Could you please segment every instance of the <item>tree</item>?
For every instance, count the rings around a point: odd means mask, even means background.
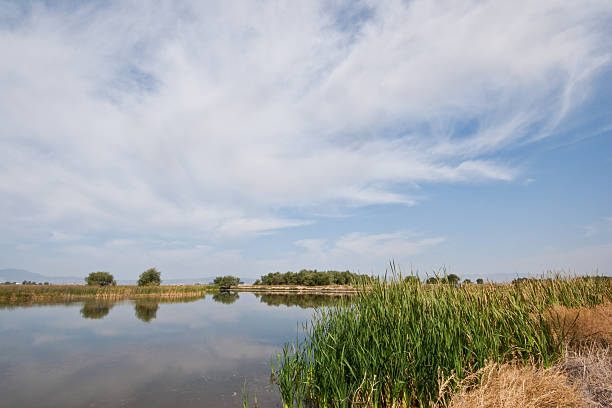
[[[470,284],[472,283],[470,279],[464,279],[463,283],[466,284]]]
[[[88,275],[85,280],[88,285],[108,286],[109,285],[115,286],[116,282],[114,279],[113,275],[108,272],[103,272],[99,271],[97,272],[93,272]]]
[[[455,285],[455,286],[459,283],[460,279],[460,277],[454,274],[448,274],[450,275],[441,276],[429,277],[426,281],[427,284],[446,284]]]
[[[216,277],[213,282],[216,285],[218,285],[220,289],[228,289],[232,286],[238,285],[240,281],[240,278],[228,275],[226,276],[220,277]]]
[[[410,276],[406,276],[404,279],[405,282],[409,282],[412,284],[420,284],[421,282],[419,278],[417,276],[413,275],[408,275]]]
[[[161,282],[161,272],[154,268],[150,268],[143,272],[140,276],[138,280],[138,286],[159,286]]]
[[[447,283],[452,285],[456,285],[459,283],[460,279],[460,277],[454,274],[450,274],[446,276],[444,280],[446,284]]]
[[[478,278],[476,281],[477,284],[483,284],[484,282],[485,281],[481,278]]]

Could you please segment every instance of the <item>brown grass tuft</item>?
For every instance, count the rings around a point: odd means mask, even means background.
[[[559,368],[540,369],[534,366],[522,366],[511,364],[491,364],[464,380],[460,386],[460,390],[453,396],[449,404],[449,408],[573,408],[586,407],[589,403],[577,385],[570,385],[566,374]]]
[[[547,318],[559,335],[572,350],[588,348],[595,346],[606,348],[612,346],[612,304],[606,304],[591,308],[576,308],[556,307],[551,309],[547,314]]]

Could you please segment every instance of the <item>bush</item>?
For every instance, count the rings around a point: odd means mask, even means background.
[[[159,286],[161,282],[161,272],[156,270],[156,268],[150,268],[141,274],[138,280],[138,286]]]
[[[116,282],[114,279],[113,275],[107,272],[102,272],[93,272],[88,275],[85,280],[88,285],[108,286],[109,285],[115,286]]]
[[[215,278],[213,282],[214,284],[219,286],[221,290],[222,289],[228,289],[232,286],[238,285],[240,281],[240,278],[228,275],[229,276],[217,277]]]

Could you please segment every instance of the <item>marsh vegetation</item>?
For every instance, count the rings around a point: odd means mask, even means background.
[[[107,299],[121,299],[149,297],[187,298],[201,296],[217,290],[217,288],[209,285],[136,286],[132,285],[107,285],[103,286],[95,285],[0,285],[0,304],[54,301],[55,300],[74,300],[90,298]]]
[[[472,285],[424,284],[417,279],[401,279],[374,282],[367,290],[362,290],[353,302],[317,310],[311,322],[305,325],[303,339],[285,345],[274,372],[284,403],[288,406],[425,406],[449,403],[453,394],[464,385],[464,381],[474,375],[482,377],[482,371],[492,364],[515,364],[546,368],[562,362],[569,346],[577,344],[576,337],[590,343],[594,340],[585,335],[571,337],[578,320],[570,315],[554,312],[560,308],[585,310],[612,301],[612,280],[604,278],[557,278],[522,280],[513,284],[497,285]],[[607,346],[607,338],[600,336],[601,346]]]

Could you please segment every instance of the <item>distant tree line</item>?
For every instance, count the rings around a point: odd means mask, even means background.
[[[313,286],[338,285],[344,285],[353,284],[365,280],[371,279],[366,275],[355,274],[348,271],[336,271],[332,270],[326,271],[308,270],[304,269],[296,273],[290,271],[285,273],[275,272],[265,275],[255,282],[255,285],[290,285]]]
[[[454,285],[465,284],[472,284],[473,282],[469,279],[464,279],[461,283],[461,278],[455,274],[444,274],[446,275],[429,277],[425,281],[426,284],[447,284]],[[412,275],[405,278],[405,280],[420,280],[417,276]],[[477,278],[475,284],[484,284],[484,280],[481,278]]]

